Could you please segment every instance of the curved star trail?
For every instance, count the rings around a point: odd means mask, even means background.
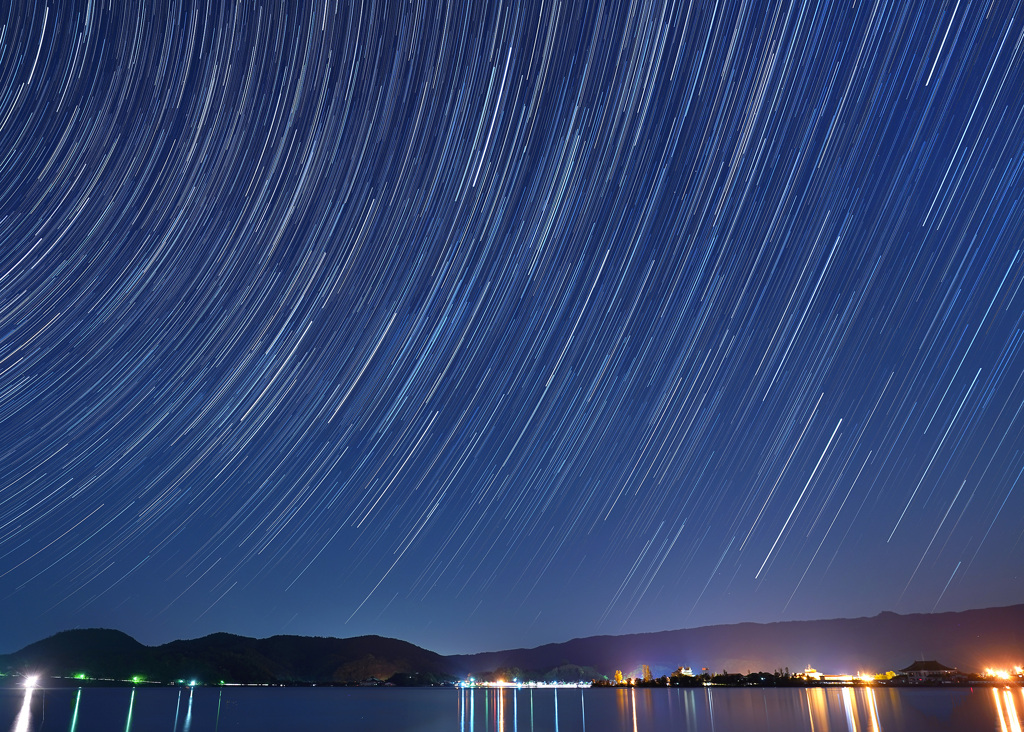
[[[0,601],[8,650],[68,626],[118,626],[151,643],[209,632],[395,635],[445,652],[721,622],[958,609],[1023,601],[1024,431],[1024,205],[1024,14],[1019,3],[508,3],[316,2],[116,3],[15,0],[0,20]]]

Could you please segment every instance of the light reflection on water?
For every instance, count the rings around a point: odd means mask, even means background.
[[[795,732],[900,732],[993,729],[1002,732],[1023,732],[1024,692],[1021,688],[931,688],[909,689],[860,687],[785,689],[676,688],[565,689],[375,689],[197,688],[191,689],[141,688],[0,689],[0,732],[86,732],[118,730],[144,732],[153,729],[188,732],[307,730],[313,732],[355,729],[371,732],[551,732],[621,732],[791,730]]]
[[[994,701],[998,716],[1001,732],[1021,732],[1021,719],[1018,713],[1013,692],[1009,689],[997,689],[993,688],[992,690]],[[1020,693],[1024,694],[1024,689],[1022,689]]]
[[[194,687],[190,687],[187,705],[187,710],[182,728],[182,732],[190,732],[191,728],[192,718],[193,696],[195,691]]]
[[[82,690],[80,687],[76,692],[74,705],[69,732],[76,732],[77,726],[80,703],[81,701]]]
[[[481,689],[459,688],[459,732],[477,732],[478,716],[475,711],[478,693],[484,709],[482,716],[482,727],[485,732],[519,732],[520,718],[519,702],[522,694],[524,706],[528,708],[528,718],[523,719],[524,730],[534,732],[538,729],[547,729],[547,721],[538,728],[536,724],[537,711],[534,707],[534,689],[499,688]],[[550,722],[554,731],[559,732],[559,691],[553,688],[550,692],[552,706],[550,710],[540,710],[541,719],[545,719],[545,712],[550,711],[552,715]],[[575,691],[580,695],[579,724],[571,728],[586,732],[586,707],[582,689]],[[564,705],[567,692],[562,690],[562,697]]]
[[[134,706],[135,698],[135,688],[132,688],[129,703],[126,723],[125,726],[125,732],[130,732],[132,723],[132,714]]]
[[[36,690],[32,688],[25,689],[23,702],[11,728],[12,732],[29,732],[32,728],[32,699]]]
[[[871,687],[854,688],[849,686],[836,689],[814,688],[806,689],[809,721],[813,729],[836,729],[835,725],[836,709],[840,710],[847,732],[882,732],[875,689]]]

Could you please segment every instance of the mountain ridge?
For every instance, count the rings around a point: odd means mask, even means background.
[[[38,669],[56,676],[83,674],[90,678],[129,679],[136,677],[163,682],[200,677],[205,683],[220,681],[232,683],[353,683],[369,677],[384,678],[404,673],[448,678],[447,666],[443,656],[401,640],[372,635],[349,638],[331,638],[289,635],[278,635],[260,639],[220,632],[194,639],[176,640],[157,646],[146,646],[120,631],[108,629],[78,629],[63,631],[0,658],[0,669],[15,673]]]
[[[373,635],[350,638],[280,635],[258,639],[224,632],[147,647],[121,631],[109,629],[65,630],[0,658],[0,669],[10,673],[45,672],[58,677],[82,673],[95,678],[129,679],[136,675],[163,682],[199,677],[206,683],[356,683],[367,678],[400,678],[429,683],[509,669],[534,678],[600,678],[621,670],[629,677],[646,663],[657,676],[684,666],[716,672],[783,669],[799,670],[808,665],[831,671],[893,671],[928,657],[965,670],[980,670],[990,665],[1015,665],[1024,661],[1024,608],[1024,604],[955,612],[902,615],[886,611],[870,617],[719,625],[631,634],[589,636],[533,647],[444,656],[402,640]]]
[[[593,636],[528,648],[449,656],[458,666],[527,667],[556,665],[556,661],[572,658],[572,663],[601,669],[606,675],[610,666],[626,671],[647,663],[656,675],[669,672],[682,665],[713,670],[768,670],[787,667],[796,672],[808,665],[851,672],[870,669],[895,670],[923,657],[944,659],[947,664],[980,670],[990,665],[1015,665],[1024,661],[1024,604],[941,613],[897,614],[887,610],[870,617],[754,623],[750,622],[623,635]]]

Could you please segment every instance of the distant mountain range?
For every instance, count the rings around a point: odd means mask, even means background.
[[[71,676],[82,674],[91,679],[131,679],[137,676],[149,681],[169,682],[196,679],[204,683],[349,683],[371,678],[386,679],[401,673],[421,675],[426,682],[433,678],[448,679],[449,662],[442,656],[404,641],[376,636],[365,636],[348,639],[294,636],[278,636],[262,639],[219,633],[192,640],[181,640],[154,647],[145,646],[121,631],[104,629],[66,630],[7,656],[0,656],[0,670],[24,673],[34,672],[52,676]]]
[[[92,678],[129,679],[137,675],[154,682],[196,678],[205,683],[353,683],[371,677],[409,683],[435,682],[504,669],[521,677],[574,679],[612,676],[617,668],[632,677],[646,663],[657,677],[683,666],[719,672],[771,671],[788,667],[793,673],[810,665],[824,671],[895,671],[917,660],[932,659],[971,672],[990,666],[1010,666],[1024,662],[1024,605],[950,613],[906,615],[887,613],[868,618],[725,625],[642,634],[588,637],[539,647],[446,657],[400,640],[370,635],[347,639],[293,636],[256,639],[223,633],[149,647],[114,629],[67,630],[0,658],[0,671],[19,673],[37,672],[52,676],[84,674]]]
[[[887,612],[868,618],[781,622],[766,624],[744,623],[630,635],[589,637],[534,648],[447,657],[456,669],[487,669],[500,668],[543,669],[569,664],[593,668],[610,677],[619,668],[627,676],[636,676],[641,664],[648,664],[656,677],[688,665],[698,673],[706,666],[712,673],[762,671],[788,668],[795,673],[810,665],[824,672],[843,672],[900,670],[916,660],[936,660],[965,671],[980,671],[989,666],[1011,666],[1024,663],[1024,604],[1014,606],[945,613],[901,615]]]

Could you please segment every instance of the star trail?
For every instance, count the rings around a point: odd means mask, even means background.
[[[137,2],[16,0],[0,13],[0,605],[4,652],[68,627],[119,627],[149,644],[223,630],[250,635],[390,635],[446,653],[526,646],[576,637],[741,622],[953,610],[1024,602],[1024,253],[1024,8],[1017,2],[483,2],[180,0]]]

